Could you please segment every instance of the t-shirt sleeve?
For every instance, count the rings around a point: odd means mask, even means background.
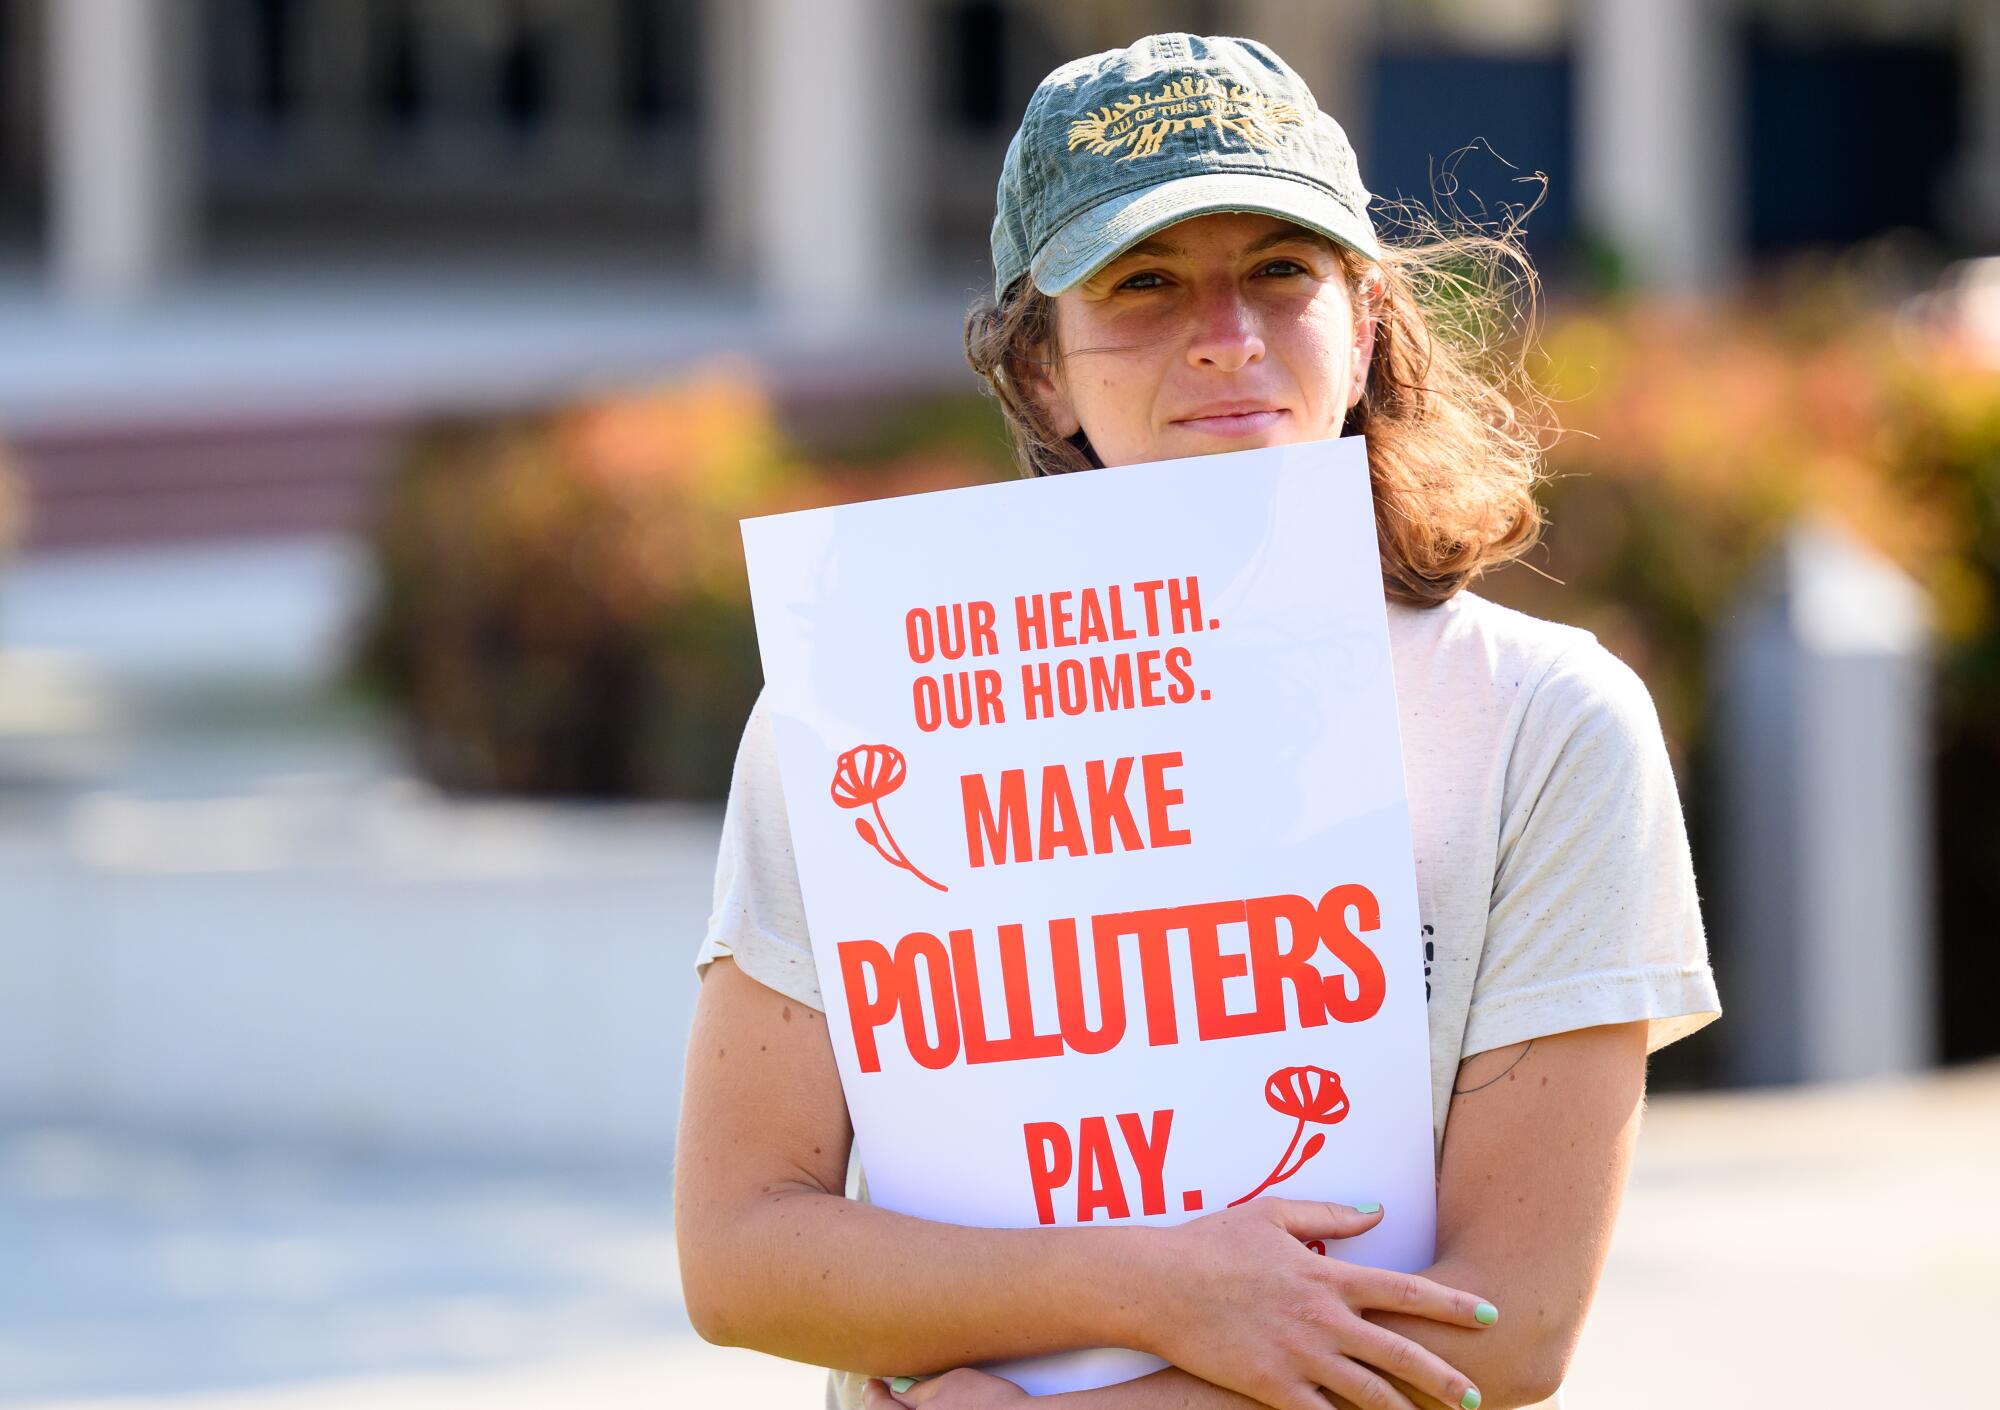
[[[1679,798],[1655,705],[1643,682],[1629,666],[1591,637],[1562,651],[1531,695],[1507,766],[1501,828],[1487,929],[1461,1049],[1463,1057],[1554,1032],[1646,1019],[1648,1054],[1702,1027],[1721,1015]]]
[[[774,733],[764,695],[760,693],[745,725],[734,766],[720,838],[710,919],[694,965],[700,976],[717,957],[730,956],[745,973],[770,988],[821,1011],[824,1007],[812,954],[780,776]]]

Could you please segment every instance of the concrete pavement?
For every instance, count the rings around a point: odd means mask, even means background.
[[[816,1369],[698,1341],[681,1311],[664,1170],[517,1170],[411,1161],[371,1162],[63,1128],[16,1128],[0,1140],[0,1243],[27,1253],[0,1263],[0,1406],[61,1410],[325,1410],[361,1403],[389,1410],[495,1410],[562,1405],[817,1410],[820,1378]],[[1812,1089],[1667,1096],[1652,1101],[1611,1258],[1565,1397],[1566,1410],[1717,1410],[1819,1400],[1911,1405],[1983,1394],[1989,1271],[2000,1259],[1991,1175],[2000,1157],[2000,1062],[1913,1079]]]

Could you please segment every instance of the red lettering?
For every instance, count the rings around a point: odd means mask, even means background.
[[[1325,1025],[1325,979],[1310,962],[1320,943],[1317,908],[1300,896],[1281,895],[1255,899],[1247,904],[1251,966],[1259,1011],[1267,1015],[1278,1029],[1286,1026],[1284,986],[1290,984],[1296,999],[1301,1027]],[[1280,920],[1288,925],[1290,944],[1282,944],[1277,930]]]
[[[1099,713],[1132,708],[1134,701],[1131,653],[1121,653],[1112,657],[1097,656],[1090,658],[1089,667],[1092,709]]]
[[[1140,1178],[1142,1212],[1145,1216],[1166,1213],[1164,1186],[1164,1160],[1173,1117],[1172,1108],[1154,1112],[1150,1135],[1136,1113],[1120,1113],[1117,1118]]]
[[[1054,713],[1051,672],[1048,661],[1022,664],[1023,701],[1027,719],[1032,720],[1051,717]]]
[[[1160,634],[1160,622],[1157,595],[1165,585],[1164,580],[1152,580],[1134,584],[1134,590],[1144,595],[1148,635],[1156,636]]]
[[[1122,968],[1117,932],[1103,925],[1101,916],[1093,926],[1093,947],[1096,963],[1096,990],[1101,1023],[1095,1031],[1087,1027],[1076,921],[1067,918],[1050,922],[1051,955],[1062,1042],[1072,1051],[1090,1056],[1111,1050],[1122,1038],[1127,1027]]]
[[[911,609],[906,615],[906,638],[909,657],[913,662],[926,663],[934,653],[935,645],[931,629],[931,616],[922,609]]]
[[[1074,644],[1074,638],[1071,632],[1071,615],[1067,605],[1073,594],[1067,591],[1051,594],[1049,598],[1049,611],[1051,623],[1051,640],[1057,647],[1067,647]]]
[[[970,642],[973,655],[998,655],[997,636],[994,630],[996,614],[993,603],[984,601],[975,601],[968,604],[970,619]]]
[[[1191,575],[1184,579],[1170,580],[1167,586],[1173,633],[1202,630],[1204,623],[1201,619],[1197,578]]]
[[[1003,984],[1009,1024],[1010,1061],[1058,1055],[1063,1051],[1060,1033],[1038,1034],[1034,1029],[1030,981],[1026,960],[1024,932],[1020,924],[1008,923],[999,928]]]
[[[874,1031],[894,1016],[899,1005],[898,980],[894,963],[887,948],[878,941],[863,939],[838,944],[837,950],[854,1039],[861,1070],[872,1073],[881,1071]],[[869,995],[864,971],[873,971],[875,994]]]
[[[1165,698],[1158,688],[1160,675],[1159,660],[1161,653],[1157,650],[1147,650],[1137,654],[1137,661],[1140,674],[1139,683],[1139,700],[1142,706],[1153,707],[1164,703]]]
[[[1090,1223],[1101,1208],[1113,1219],[1130,1217],[1130,1209],[1124,1193],[1107,1123],[1102,1116],[1083,1117],[1078,1130],[1078,1194],[1077,1223]]]
[[[952,976],[957,999],[958,1017],[967,1064],[1009,1060],[1008,1043],[993,1040],[987,1035],[972,932],[968,928],[949,931]]]
[[[896,949],[896,966],[902,972],[904,1002],[900,1007],[906,1041],[914,1059],[926,1069],[939,1070],[951,1065],[960,1052],[958,1017],[951,989],[951,974],[945,948],[936,936],[921,931],[905,934]],[[923,995],[927,987],[938,1034],[937,1042],[931,1042],[926,1028]],[[924,960],[925,980],[920,983],[917,974],[917,960]]]
[[[1093,851],[1102,854],[1112,851],[1111,833],[1114,827],[1125,850],[1139,850],[1143,847],[1134,817],[1125,796],[1133,762],[1130,757],[1122,757],[1112,765],[1108,774],[1105,761],[1094,760],[1086,762],[1087,807],[1091,818]]]
[[[1080,643],[1105,642],[1109,639],[1102,608],[1097,593],[1093,590],[1086,590],[1081,594],[1080,609],[1080,623],[1078,639]]]
[[[913,714],[918,727],[925,732],[934,732],[943,723],[938,683],[934,677],[922,676],[912,682]]]
[[[1039,594],[1031,596],[1017,596],[1015,601],[1017,640],[1022,650],[1034,650],[1045,649],[1048,645],[1047,623],[1044,614],[1044,599]]]
[[[1190,935],[1190,954],[1199,1038],[1204,1041],[1274,1031],[1283,1023],[1272,1024],[1265,1013],[1255,1009],[1241,1014],[1230,1014],[1225,1007],[1224,981],[1248,974],[1250,956],[1244,952],[1223,953],[1220,944],[1220,925],[1244,921],[1246,909],[1244,901],[1185,906],[1179,910]]]
[[[1047,860],[1053,856],[1056,847],[1061,846],[1073,856],[1088,855],[1082,826],[1069,785],[1067,769],[1058,763],[1046,766],[1043,771],[1039,843],[1035,859]]]
[[[987,668],[976,672],[979,720],[982,725],[1005,722],[1004,708],[1001,701],[1001,678],[997,671]]]
[[[1098,918],[1119,927],[1117,933],[1137,934],[1140,950],[1141,974],[1147,1019],[1149,1046],[1160,1046],[1176,1043],[1178,1036],[1167,941],[1169,929],[1175,927],[1174,911],[1168,909],[1136,912]]]
[[[1128,626],[1124,620],[1123,609],[1123,592],[1115,587],[1111,591],[1110,610],[1113,640],[1133,640],[1138,634],[1136,629]]]
[[[1154,848],[1189,844],[1191,837],[1190,830],[1173,828],[1167,810],[1183,801],[1183,790],[1165,787],[1164,776],[1166,770],[1182,766],[1182,753],[1174,752],[1144,755],[1141,760],[1148,821],[1149,845]]]
[[[1349,883],[1329,890],[1317,907],[1321,935],[1337,960],[1347,967],[1355,981],[1352,994],[1338,976],[1327,978],[1323,985],[1328,1010],[1338,1022],[1363,1022],[1380,1010],[1387,984],[1380,962],[1372,950],[1347,925],[1347,913],[1350,907],[1358,914],[1358,930],[1369,933],[1380,928],[1379,904],[1371,892],[1360,883]]]
[[[1045,1226],[1054,1224],[1053,1191],[1068,1182],[1071,1171],[1071,1148],[1066,1130],[1059,1122],[1030,1122],[1023,1126],[1031,1184],[1035,1198],[1038,1222]]]
[[[1074,716],[1082,713],[1088,708],[1089,698],[1085,671],[1081,662],[1074,658],[1063,658],[1054,665],[1058,707],[1065,715]]]
[[[960,778],[967,839],[969,865],[984,867],[989,850],[996,864],[1029,856],[1029,832],[1024,769],[1010,769],[1001,774],[999,807],[997,811],[988,795],[984,775],[974,773]]]

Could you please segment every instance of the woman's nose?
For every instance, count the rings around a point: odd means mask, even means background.
[[[1233,285],[1208,293],[1199,300],[1195,310],[1196,326],[1188,350],[1189,362],[1197,368],[1231,372],[1261,359],[1265,351],[1254,310]]]

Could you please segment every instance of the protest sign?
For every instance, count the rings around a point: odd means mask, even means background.
[[[1409,817],[1365,446],[1351,438],[933,493],[743,521],[747,563],[791,832],[830,1035],[871,1199],[889,1209],[961,1224],[1016,1227],[1179,1222],[1265,1194],[1385,1204],[1381,1225],[1332,1249],[1346,1260],[1414,1271],[1432,1260],[1436,1211],[1426,1010]],[[1091,1349],[989,1366],[1037,1394],[1114,1383],[1163,1364],[1131,1349]]]

